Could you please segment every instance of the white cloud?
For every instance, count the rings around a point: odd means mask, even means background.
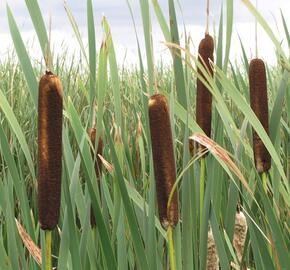
[[[102,14],[104,12],[110,24],[118,58],[119,62],[122,62],[125,54],[127,53],[127,61],[131,63],[138,63],[138,58],[137,47],[131,18],[125,0],[119,1],[98,0],[93,2],[95,18],[96,36],[98,47],[100,44],[102,36],[102,32],[100,23]],[[69,46],[70,54],[78,49],[78,44],[73,35],[73,32],[66,14],[64,10],[62,0],[52,0],[48,2],[41,0],[39,2],[46,24],[48,21],[48,15],[51,10],[52,17],[52,41],[54,47],[58,53],[62,48],[57,45],[63,42]],[[241,58],[240,44],[237,35],[238,32],[244,44],[247,53],[249,57],[255,46],[254,42],[254,22],[253,17],[240,0],[234,0],[234,30],[232,43],[231,56],[232,59]],[[203,35],[204,30],[204,12],[205,0],[180,0],[183,12],[186,27],[193,37],[195,47],[197,47],[199,42]],[[259,10],[268,22],[280,40],[284,38],[283,28],[281,27],[280,7],[284,13],[285,17],[290,29],[290,20],[288,15],[290,11],[290,0],[260,0]],[[25,42],[31,41],[35,37],[33,27],[24,0],[10,0],[8,1]],[[4,57],[8,47],[12,46],[6,15],[5,5],[2,0],[0,3],[0,37],[1,41],[0,46],[0,58]],[[79,24],[85,43],[87,34],[86,25],[86,5],[85,1],[67,0],[68,3]],[[162,33],[152,10],[154,51],[156,60],[161,57],[166,59],[169,54],[160,41],[164,41]],[[260,56],[266,59],[271,63],[275,63],[275,51],[271,42],[263,30],[259,29]],[[133,11],[136,18],[138,33],[142,47],[142,51],[145,52],[144,47],[143,31],[140,12],[139,1],[131,0],[133,7]],[[211,0],[211,23],[218,25],[221,2],[221,0]],[[35,48],[28,50],[33,57],[37,58],[40,54],[39,46],[35,45]],[[160,0],[161,7],[168,16],[167,0]],[[280,32],[276,31],[276,26],[274,18],[278,21]],[[178,21],[181,23],[180,11]],[[184,27],[180,26],[180,33]],[[226,19],[226,12],[223,17]]]

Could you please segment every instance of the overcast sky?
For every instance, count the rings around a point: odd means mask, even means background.
[[[127,5],[126,0],[93,0],[97,44],[101,42],[102,34],[100,22],[103,14],[106,16],[110,24],[119,62],[124,58],[125,54],[129,63],[137,63],[137,57],[136,42],[132,23]],[[63,7],[63,0],[54,0],[46,1],[40,0],[38,1],[47,25],[50,11],[52,16],[52,42],[56,50],[61,50],[59,44],[64,43],[70,47],[70,52],[77,51],[78,46],[65,11]],[[241,0],[234,0],[234,23],[233,46],[231,52],[231,60],[240,59],[241,55],[238,38],[238,33],[245,45],[247,54],[251,57],[254,47],[254,21],[253,17],[243,4]],[[187,30],[192,37],[195,49],[204,34],[205,14],[205,0],[180,0],[183,17]],[[290,30],[290,0],[259,0],[259,10],[266,19],[279,39],[285,43],[283,29],[281,25],[280,8],[283,12]],[[32,42],[34,40],[35,34],[24,0],[6,0],[11,8],[24,40]],[[6,57],[7,47],[11,46],[11,40],[7,20],[5,1],[0,0],[0,58]],[[74,0],[66,0],[73,13],[80,28],[85,44],[87,43],[86,20],[86,1]],[[163,44],[161,43],[164,39],[153,10],[151,11],[155,59],[166,59],[168,55]],[[274,48],[264,32],[260,28],[259,33],[260,50],[260,56],[271,63],[275,63],[275,53]],[[221,10],[222,0],[211,0],[210,14],[211,32],[213,32],[213,25],[218,25]],[[140,38],[141,44],[144,44],[143,39],[142,25],[139,0],[130,0],[137,25],[138,34]],[[168,11],[167,0],[158,0],[168,20]],[[29,51],[31,55],[38,58],[39,50],[36,44],[35,48]],[[181,12],[178,10],[178,20],[180,24],[180,34],[183,30]]]

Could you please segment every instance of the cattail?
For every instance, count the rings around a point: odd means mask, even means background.
[[[57,224],[59,216],[61,189],[62,149],[62,124],[63,92],[61,83],[58,77],[48,70],[42,77],[39,84],[38,120],[38,207],[40,227],[44,230],[52,230]]]
[[[96,155],[95,170],[97,180],[99,180],[100,174],[101,176],[102,168],[102,162],[98,155],[102,155],[103,147],[103,142],[101,137],[100,136],[98,143],[97,151]],[[88,134],[90,139],[93,146],[95,146],[96,134],[96,129],[94,128],[89,128],[88,130]],[[94,158],[94,153],[92,150],[92,155]]]
[[[154,167],[157,195],[159,215],[162,226],[167,229],[170,226],[174,227],[177,223],[179,219],[177,193],[175,190],[170,207],[167,212],[167,205],[170,193],[176,180],[176,172],[171,128],[170,123],[169,111],[165,95],[157,94],[150,97],[149,102],[149,118],[152,147]]]
[[[268,120],[268,108],[267,89],[266,74],[264,62],[260,59],[255,59],[251,60],[249,70],[250,99],[252,109],[261,123],[267,133],[269,133]],[[271,157],[268,151],[260,138],[253,128],[253,147],[255,164],[256,168],[259,173],[265,172],[269,170],[271,166]]]
[[[197,85],[196,108],[196,119],[197,123],[209,138],[211,135],[211,125],[212,103],[212,96],[210,92],[206,86],[202,82],[198,77],[197,80]],[[205,38],[201,40],[198,50],[199,55],[198,60],[203,66],[207,70],[209,70],[211,76],[213,75],[213,71],[209,61],[213,61],[214,43],[213,38],[209,34],[205,34]],[[206,148],[198,143],[197,148],[198,152],[202,151]],[[205,80],[205,77],[200,69],[198,67],[198,74],[201,75]]]
[[[235,221],[234,236],[233,241],[233,245],[236,251],[237,256],[239,260],[240,261],[241,261],[243,254],[246,237],[248,227],[247,224],[246,218],[242,211],[238,212],[236,212]]]
[[[102,170],[102,162],[99,156],[98,156],[99,154],[102,155],[103,147],[103,142],[101,138],[99,138],[96,156],[95,167],[95,172],[98,183],[99,189],[100,191],[100,178],[99,180]],[[91,142],[93,146],[95,146],[96,136],[96,129],[94,128],[89,128],[88,131],[87,130]],[[90,215],[90,219],[91,227],[96,227],[96,222],[92,207],[91,208]],[[92,155],[94,158],[94,151],[92,151]]]
[[[206,269],[209,270],[218,270],[219,268],[219,258],[217,252],[215,243],[213,235],[212,230],[210,227],[208,232],[207,249],[207,264]]]

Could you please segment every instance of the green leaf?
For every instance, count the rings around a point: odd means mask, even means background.
[[[26,79],[30,92],[35,108],[37,108],[38,104],[38,84],[27,52],[19,31],[15,21],[12,13],[11,10],[7,4],[6,9],[7,7],[7,14],[9,26],[10,31],[16,52],[18,56],[19,61]]]

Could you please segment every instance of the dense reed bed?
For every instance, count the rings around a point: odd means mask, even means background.
[[[290,165],[290,128],[289,61],[279,42],[280,38],[271,32],[263,18],[247,0],[242,1],[271,38],[277,53],[277,65],[271,67],[264,58],[264,66],[253,72],[250,51],[244,50],[243,64],[235,64],[235,59],[229,59],[231,40],[234,1],[227,1],[227,17],[221,17],[220,28],[213,32],[214,51],[213,78],[198,59],[197,52],[187,52],[188,44],[178,32],[175,1],[168,0],[169,19],[155,0],[152,11],[148,0],[140,1],[144,33],[145,51],[141,46],[140,64],[131,68],[117,65],[114,44],[108,21],[103,17],[102,24],[104,34],[102,46],[98,49],[95,42],[93,4],[90,0],[87,2],[88,46],[79,38],[81,53],[70,63],[65,54],[52,58],[53,71],[61,81],[63,90],[63,123],[56,119],[48,133],[50,140],[56,147],[61,135],[62,143],[52,153],[56,156],[62,150],[61,171],[58,166],[52,175],[37,169],[38,159],[46,151],[38,147],[38,127],[38,120],[46,124],[42,109],[38,111],[38,81],[45,69],[42,59],[32,61],[29,50],[21,41],[21,29],[7,6],[7,18],[15,47],[5,60],[0,61],[0,269],[41,269],[45,251],[45,232],[39,228],[55,228],[52,234],[52,266],[58,269],[142,269],[166,269],[173,266],[177,269],[206,269],[207,264],[215,268],[288,269],[290,264],[289,189]],[[156,63],[151,46],[151,12],[156,13],[160,27],[175,60],[167,66]],[[205,132],[211,140],[201,134],[202,124],[196,121],[196,109],[197,79],[206,86],[212,97],[211,130]],[[43,55],[47,56],[48,35],[36,0],[26,1]],[[209,150],[206,157],[204,193],[200,194],[200,156],[188,150],[188,140],[191,135]],[[268,90],[258,98],[268,104],[268,127],[254,109],[250,91],[261,87]],[[51,195],[50,188],[43,186],[41,178],[53,182],[57,178],[61,177],[57,191]],[[66,3],[68,21],[78,37],[78,27],[73,14]],[[39,203],[38,197],[48,192],[57,203]],[[289,39],[287,24],[283,16],[281,34],[284,40]],[[172,185],[176,186],[171,208],[165,208]],[[266,157],[260,166],[255,149],[260,146]],[[95,112],[96,127],[88,133]],[[174,228],[169,235],[165,229],[169,223]],[[57,112],[49,102],[47,111]],[[261,105],[261,116],[265,115],[265,105]],[[56,127],[61,125],[62,133],[56,132]],[[147,55],[147,62],[141,57],[143,53]],[[102,145],[96,141],[101,135]],[[151,104],[156,98],[158,106]],[[92,213],[94,223],[89,222]],[[263,79],[265,68],[267,79]],[[174,257],[174,264],[168,262]],[[152,95],[158,90],[159,96]]]

